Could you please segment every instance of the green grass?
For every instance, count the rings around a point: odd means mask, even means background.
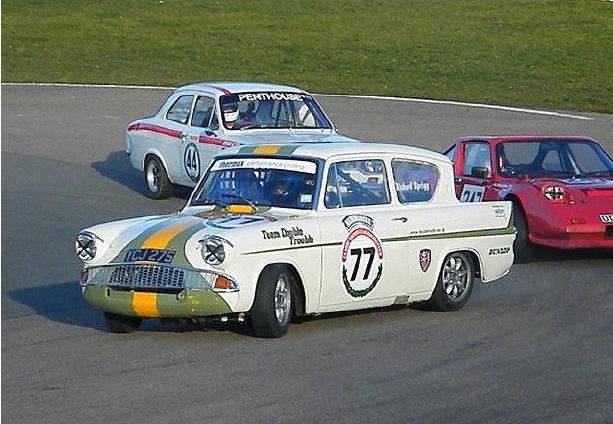
[[[598,1],[514,1],[494,0],[472,1],[394,1],[390,0],[334,1],[217,1],[195,2],[173,0],[137,1],[2,1],[2,81],[20,82],[113,83],[120,84],[175,85],[208,80],[245,80],[288,83],[315,92],[407,96],[570,110],[613,112],[613,3]]]

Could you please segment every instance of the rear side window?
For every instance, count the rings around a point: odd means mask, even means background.
[[[382,160],[356,160],[335,163],[330,166],[328,174],[324,203],[327,208],[338,208],[358,206],[386,204],[390,203],[390,197],[387,186],[385,165]]]
[[[429,163],[414,161],[395,159],[392,162],[392,168],[395,188],[399,201],[404,204],[419,202],[425,202],[430,201],[438,185],[439,175],[437,167]]]
[[[178,98],[170,108],[166,116],[167,119],[173,121],[178,122],[182,124],[187,124],[190,113],[193,100],[193,95],[187,96],[182,96]]]

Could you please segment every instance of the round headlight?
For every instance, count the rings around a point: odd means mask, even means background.
[[[208,237],[201,241],[201,253],[202,257],[207,264],[212,265],[219,265],[225,260],[226,256],[225,248],[223,239],[216,237]]]
[[[555,201],[563,201],[564,199],[564,190],[562,187],[558,186],[545,186],[542,190],[543,194],[548,200]]]
[[[80,233],[77,237],[75,245],[76,252],[79,258],[83,261],[90,261],[95,257],[97,248],[96,247],[95,239],[92,234],[84,233]]]

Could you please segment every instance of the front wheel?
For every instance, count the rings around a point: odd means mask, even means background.
[[[171,184],[165,169],[159,158],[154,156],[147,160],[145,167],[145,179],[147,192],[147,196],[156,200],[168,198],[171,190]]]
[[[292,295],[291,291],[293,282],[293,278],[287,268],[282,266],[273,266],[266,269],[259,278],[254,303],[250,312],[250,317],[253,331],[256,336],[260,337],[277,338],[282,336],[287,332],[290,322],[293,310]]]
[[[130,333],[134,332],[138,330],[142,322],[142,318],[130,316],[125,316],[112,313],[108,312],[104,312],[104,316],[107,327],[111,332],[116,333]]]
[[[436,286],[430,299],[428,300],[427,305],[439,311],[456,311],[463,307],[469,299],[473,288],[475,275],[473,262],[471,257],[465,253],[461,252],[455,252],[448,255],[445,259],[438,278]]]

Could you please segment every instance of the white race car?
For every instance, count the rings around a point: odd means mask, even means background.
[[[132,165],[137,169],[144,172],[147,193],[152,199],[168,198],[172,184],[194,187],[214,154],[225,148],[238,145],[322,142],[353,142],[358,141],[339,134],[335,126],[329,119],[312,96],[303,90],[294,87],[257,83],[218,82],[193,84],[178,88],[168,98],[155,116],[137,120],[129,124],[126,137],[127,151]]]
[[[215,317],[249,319],[257,336],[278,337],[285,334],[293,316],[405,304],[426,301],[437,310],[458,310],[468,301],[476,276],[486,283],[504,276],[512,266],[514,233],[511,202],[460,203],[455,196],[452,162],[444,156],[427,150],[404,146],[363,143],[337,144],[265,145],[229,148],[215,158],[182,212],[170,215],[142,217],[102,224],[85,229],[77,235],[76,252],[84,264],[80,281],[84,297],[93,307],[103,310],[110,331],[127,332],[137,330],[143,318],[187,318]]]

